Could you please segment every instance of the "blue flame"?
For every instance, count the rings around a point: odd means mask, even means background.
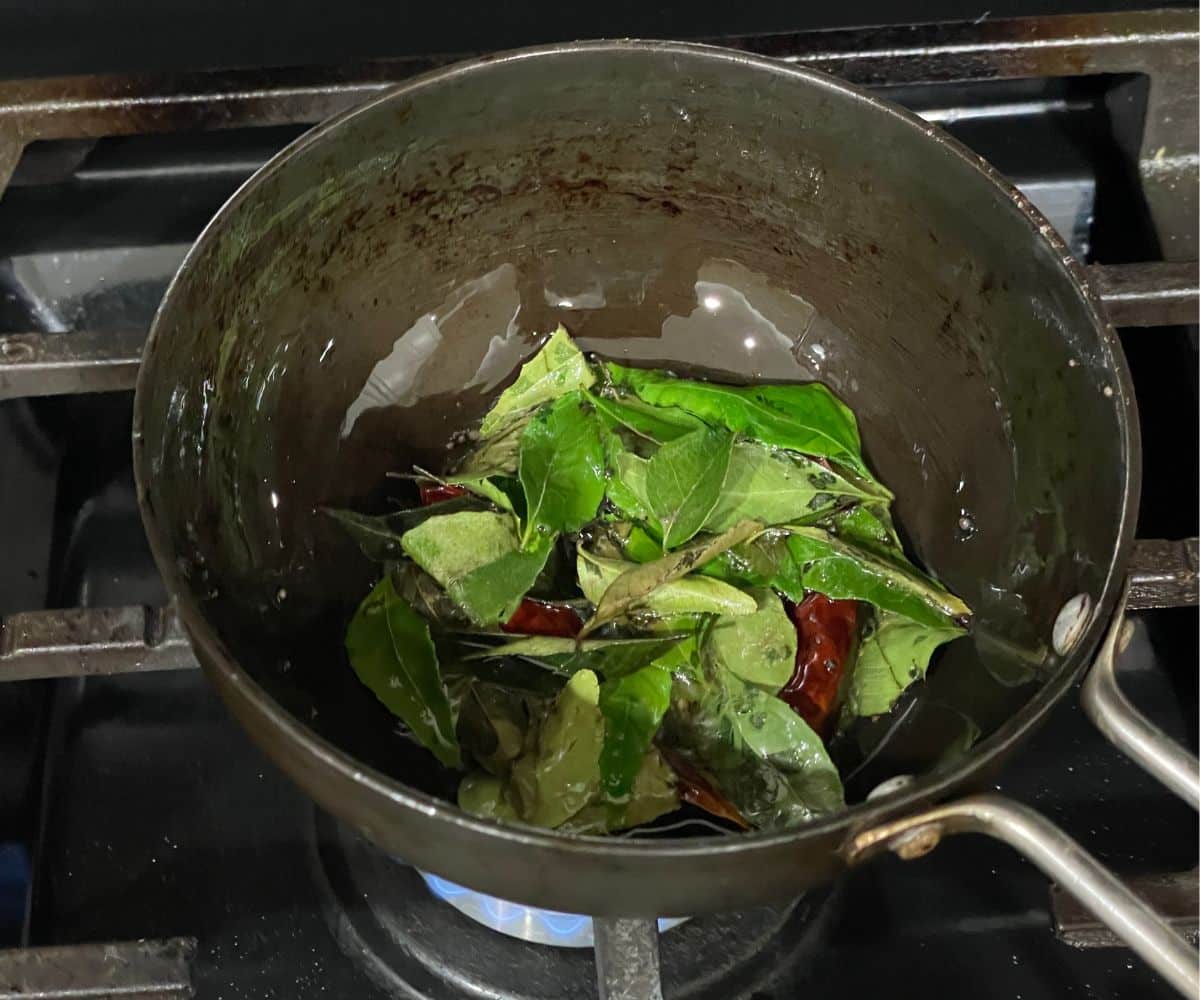
[[[432,874],[420,873],[434,895],[450,904],[467,916],[489,928],[523,940],[563,947],[590,947],[593,943],[592,921],[590,917],[543,909],[503,900],[463,887]],[[681,923],[682,919],[660,918],[658,922],[660,932]]]

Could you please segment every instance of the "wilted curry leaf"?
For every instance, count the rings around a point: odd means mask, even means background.
[[[574,390],[585,389],[594,384],[595,378],[586,360],[561,324],[536,354],[523,365],[515,382],[501,394],[482,422],[479,433],[484,438],[492,437],[503,429],[505,425],[523,413]]]
[[[660,566],[653,572],[633,577],[632,574],[646,566],[658,566],[663,560],[653,563],[639,564],[596,557],[580,547],[577,557],[578,582],[584,593],[597,607],[597,612],[585,626],[582,635],[631,611],[644,610],[663,616],[695,614],[752,614],[757,606],[754,600],[737,588],[717,580],[700,576],[684,578],[683,573],[671,576],[671,566]]]
[[[522,435],[519,474],[525,497],[526,515],[523,544],[528,546],[536,535],[576,531],[595,516],[605,492],[604,455],[595,414],[584,408],[581,393],[571,392],[537,413]]]
[[[589,594],[583,577],[597,562],[580,549],[580,586],[596,605],[596,611],[581,633],[583,635],[639,606],[647,606],[651,595],[673,581],[678,580],[728,549],[755,536],[764,529],[758,522],[745,521],[719,535],[697,541],[654,562],[634,565],[624,571],[607,585],[598,599]],[[714,580],[698,577],[687,583],[698,586],[715,584],[726,589],[735,590]],[[739,596],[750,603],[749,610],[741,613],[752,613],[758,607],[752,599],[739,592]],[[666,614],[683,613],[682,609],[671,611],[655,608]],[[729,609],[719,613],[738,613]]]
[[[518,467],[521,436],[532,417],[532,411],[527,411],[505,424],[502,429],[464,457],[458,473],[467,475],[482,474],[490,476],[503,475],[516,476]]]
[[[819,383],[780,385],[730,386],[677,378],[661,372],[629,368],[609,362],[606,367],[615,385],[634,393],[644,401],[659,406],[678,406],[708,422],[771,445],[790,449],[804,454],[834,458],[862,474],[870,476],[861,456],[861,445],[854,415],[827,387]]]
[[[725,431],[703,428],[663,444],[651,458],[646,469],[646,495],[652,512],[662,526],[664,551],[676,548],[690,539],[705,523],[718,501],[729,465],[732,437]]]
[[[428,624],[409,607],[397,593],[389,576],[385,576],[362,602],[347,630],[345,644],[352,667],[362,683],[369,687],[387,708],[402,719],[418,740],[447,766],[458,767],[461,761],[448,694],[441,675]]]
[[[651,664],[625,676],[608,680],[600,686],[599,705],[605,721],[604,739],[599,761],[602,789],[609,798],[619,802],[629,795],[645,754],[658,730],[670,700],[672,680],[669,671],[657,665]]]

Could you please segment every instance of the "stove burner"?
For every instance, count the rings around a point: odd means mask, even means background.
[[[596,995],[593,952],[581,946],[591,940],[591,919],[505,903],[420,872],[381,851],[332,817],[317,811],[314,824],[313,861],[326,919],[342,951],[390,997],[453,1000],[485,996],[494,1000],[555,1000]],[[745,1000],[775,997],[774,986],[796,977],[799,966],[816,963],[833,920],[837,895],[822,891],[782,906],[673,921],[660,937],[660,962],[666,1000]],[[586,935],[572,947],[546,947],[539,934]],[[531,936],[513,933],[517,924],[538,928]],[[483,920],[461,906],[469,901],[486,914]]]
[[[493,897],[456,884],[432,874],[419,872],[430,890],[461,913],[490,929],[530,943],[561,947],[590,948],[594,944],[592,919],[587,916],[551,911]],[[679,925],[689,918],[660,918],[658,922],[660,933]]]

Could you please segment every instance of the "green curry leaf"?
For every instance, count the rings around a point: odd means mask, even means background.
[[[380,563],[402,557],[401,537],[404,532],[432,517],[458,512],[480,509],[483,505],[475,497],[458,497],[435,504],[378,516],[366,515],[348,509],[322,508],[323,512],[336,522],[354,540],[369,559]]]
[[[629,368],[609,362],[606,367],[615,385],[632,392],[645,402],[658,406],[678,406],[708,422],[768,444],[809,455],[830,457],[865,475],[870,475],[860,454],[861,446],[856,422],[852,412],[826,387],[819,383],[783,385],[760,385],[741,387],[682,379],[661,372]]]
[[[485,439],[496,435],[509,423],[525,412],[573,391],[587,388],[594,384],[595,377],[585,358],[561,324],[536,354],[523,365],[515,382],[502,393],[482,421],[479,433]]]
[[[640,564],[597,557],[580,547],[577,557],[577,568],[580,588],[598,608],[583,632],[588,632],[631,611],[645,610],[664,616],[687,614],[752,614],[758,608],[754,599],[736,588],[720,581],[700,576],[684,577],[689,570],[703,564],[697,557],[713,542],[703,542],[651,563]]]
[[[608,430],[623,430],[651,444],[663,444],[705,427],[704,423],[696,417],[679,407],[657,407],[646,403],[634,396],[619,398],[610,395],[594,394],[591,399]]]
[[[874,496],[855,483],[833,472],[811,459],[774,450],[754,442],[745,441],[734,444],[724,484],[717,502],[704,526],[707,531],[720,532],[749,517],[768,525],[805,522],[829,513],[837,507]]]
[[[662,526],[664,551],[676,548],[689,540],[706,522],[718,501],[730,462],[732,438],[726,431],[704,428],[679,437],[661,446],[649,461],[646,471],[645,492],[652,512]]]
[[[658,730],[670,701],[672,681],[670,672],[662,667],[652,664],[624,676],[607,681],[600,686],[599,705],[605,721],[604,739],[599,760],[602,789],[609,798],[619,802],[629,795],[645,754]]]
[[[664,719],[664,738],[668,744],[708,776],[748,822],[762,829],[790,828],[843,807],[841,780],[819,737],[785,702],[723,670],[711,670],[676,685],[670,708]]]
[[[418,740],[444,764],[451,767],[460,767],[461,759],[447,689],[442,679],[428,624],[398,595],[389,576],[385,576],[361,603],[347,630],[345,645],[352,666],[357,676],[389,710],[402,719]]]
[[[526,523],[523,544],[528,545],[535,535],[576,531],[594,517],[605,493],[604,454],[595,413],[584,409],[581,393],[571,392],[538,412],[522,435],[519,474],[526,501]]]
[[[406,554],[437,581],[477,625],[493,625],[508,620],[545,565],[553,544],[553,537],[539,537],[535,546],[525,550],[520,549],[515,518],[508,514],[489,512],[463,512],[429,519],[403,536],[400,542]]]
[[[590,639],[579,642],[572,638],[541,636],[518,637],[497,645],[475,650],[466,657],[470,660],[518,657],[535,662],[550,670],[568,677],[580,669],[589,669],[608,679],[620,678],[651,663],[683,639],[683,635],[677,635],[611,639]]]
[[[818,528],[797,527],[789,531],[787,546],[796,571],[795,582],[803,589],[816,591],[836,599],[854,599],[867,601],[883,611],[890,611],[931,628],[955,627],[970,617],[970,610],[963,602],[912,568],[855,547]]]
[[[889,711],[903,691],[913,682],[924,677],[932,654],[937,647],[962,635],[964,630],[953,626],[931,627],[915,622],[895,613],[882,612],[873,630],[863,636],[851,676],[846,701],[843,707],[843,717],[874,716]]]
[[[788,682],[795,668],[797,645],[796,629],[779,596],[768,588],[750,592],[758,603],[758,609],[753,615],[718,619],[708,636],[707,650],[722,667],[743,680],[775,694]]]
[[[571,679],[556,699],[540,726],[536,751],[523,756],[511,766],[514,799],[522,819],[533,825],[553,828],[559,826],[591,801],[600,790],[599,756],[603,742],[604,723],[599,707],[599,683],[596,675],[588,671],[579,671]]]
[[[637,607],[647,607],[664,615],[681,615],[692,612],[687,605],[668,606],[670,598],[685,594],[712,595],[719,605],[702,607],[696,613],[712,611],[726,615],[752,615],[757,608],[754,599],[723,583],[700,576],[679,583],[668,592],[666,586],[724,552],[762,532],[762,525],[754,521],[743,521],[718,535],[697,541],[650,563],[636,563],[611,577],[612,565],[591,557],[582,548],[577,562],[581,590],[596,607],[595,613],[583,627],[583,635]],[[605,586],[599,593],[596,582]]]

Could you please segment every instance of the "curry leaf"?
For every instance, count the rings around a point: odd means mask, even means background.
[[[468,510],[478,510],[483,506],[475,497],[458,497],[435,504],[378,516],[366,515],[348,509],[322,508],[323,512],[333,519],[358,545],[364,554],[373,561],[382,562],[399,558],[404,554],[399,540],[404,532],[432,517]]]
[[[582,834],[595,834],[619,830],[647,823],[678,808],[680,803],[674,774],[653,746],[643,757],[631,789],[624,802],[618,804],[610,801],[593,802],[572,817],[558,828],[563,831]]]
[[[410,608],[397,593],[389,576],[385,576],[360,605],[347,630],[345,644],[352,667],[362,683],[369,687],[385,706],[404,721],[415,737],[445,765],[458,768],[461,760],[448,694],[440,673],[438,661],[427,623]]]
[[[751,592],[758,603],[757,612],[748,616],[719,619],[708,635],[707,651],[727,670],[744,680],[775,694],[788,682],[795,668],[797,644],[796,629],[779,596],[768,588]]]
[[[596,604],[596,610],[582,631],[583,635],[637,607],[647,607],[663,614],[689,613],[688,606],[669,606],[676,595],[709,595],[716,600],[716,608],[710,605],[696,610],[748,614],[753,613],[758,607],[752,598],[719,581],[698,577],[681,582],[669,592],[666,586],[695,570],[728,549],[759,534],[764,527],[755,521],[744,521],[719,535],[697,541],[650,563],[632,565],[612,577],[612,563],[590,557],[581,547],[578,562],[580,585],[586,596]],[[660,591],[656,601],[650,602],[656,591]],[[597,583],[604,587],[599,593]]]
[[[538,665],[522,660],[471,659],[468,655],[476,651],[456,642],[451,642],[443,638],[439,643],[439,648],[448,648],[449,652],[458,655],[442,657],[446,664],[443,673],[448,683],[463,683],[467,685],[477,682],[501,687],[519,693],[540,698],[554,698],[565,684],[565,678]]]
[[[830,532],[845,541],[882,558],[907,563],[890,514],[885,505],[878,503],[862,503],[833,514],[828,520]]]
[[[457,795],[458,805],[463,811],[482,818],[496,821],[517,822],[521,818],[511,800],[508,783],[501,778],[485,772],[479,771],[466,775],[459,784]]]
[[[675,635],[620,639],[589,639],[578,643],[575,639],[545,636],[522,637],[471,652],[466,659],[490,659],[500,657],[518,657],[535,662],[557,673],[568,676],[580,669],[589,669],[609,679],[622,677],[649,664],[686,637]]]
[[[492,512],[463,512],[430,519],[406,533],[400,540],[405,553],[434,578],[477,624],[494,625],[509,618],[545,564],[554,538],[540,537],[537,545],[527,550],[520,550],[515,520],[511,515]]]
[[[737,387],[677,378],[661,372],[629,368],[613,363],[605,363],[614,384],[632,392],[644,401],[657,406],[677,406],[694,414],[707,422],[756,439],[765,444],[786,448],[805,454],[835,458],[860,473],[870,476],[860,455],[861,445],[854,415],[827,387],[818,383]]]
[[[855,599],[867,601],[881,610],[894,612],[920,624],[935,628],[957,626],[971,615],[970,609],[960,600],[912,568],[855,547],[818,528],[797,527],[789,531],[787,545],[797,572],[796,578],[803,589],[816,591],[836,599]]]
[[[458,473],[466,475],[482,474],[490,476],[501,475],[515,476],[518,468],[521,436],[532,418],[532,412],[526,412],[506,423],[502,429],[464,457]]]
[[[672,681],[670,671],[652,664],[624,676],[607,681],[600,686],[599,705],[605,721],[604,738],[599,760],[602,789],[611,800],[621,801],[629,795],[645,754],[658,730],[670,700]]]
[[[573,391],[540,411],[522,434],[519,475],[526,501],[526,523],[523,542],[527,546],[535,535],[576,531],[594,517],[605,492],[604,457],[597,421],[593,413],[584,409],[581,394]]]
[[[643,754],[624,803],[610,803],[600,787],[600,759],[606,726],[599,707],[599,688],[596,676],[586,670],[577,672],[535,727],[533,743],[508,769],[508,779],[480,773],[469,774],[459,786],[458,802],[465,811],[496,820],[519,820],[529,824],[581,833],[599,833],[647,822],[678,807],[673,777],[653,747]]]
[[[518,540],[515,520],[511,515],[489,511],[468,511],[430,518],[404,534],[401,541],[404,552],[448,590],[451,582],[517,548]]]
[[[631,520],[648,520],[652,518],[647,488],[647,475],[650,461],[642,458],[629,451],[610,451],[609,464],[609,474],[606,486],[606,496],[616,509],[625,517]]]
[[[874,496],[858,485],[803,456],[784,453],[753,442],[737,442],[733,447],[723,488],[715,506],[704,526],[705,530],[719,532],[746,518],[752,518],[768,525],[803,522],[830,512],[840,506]]]
[[[782,700],[722,670],[709,671],[676,685],[672,703],[664,719],[664,740],[698,769],[712,778],[714,783],[750,824],[763,829],[790,828],[843,807],[841,780],[818,735]]]
[[[724,431],[704,428],[673,440],[660,447],[650,460],[646,470],[646,494],[652,511],[662,526],[664,550],[674,549],[689,540],[706,522],[719,498],[730,461],[732,437]]]
[[[506,774],[510,764],[523,752],[530,719],[526,698],[519,692],[498,685],[483,683],[472,683],[464,698],[458,717],[456,730],[460,744],[485,769],[496,774]]]
[[[874,716],[889,711],[899,696],[910,684],[924,676],[933,652],[937,647],[962,635],[964,630],[953,626],[929,627],[894,613],[882,612],[872,632],[863,636],[850,679],[843,717]]]
[[[545,566],[555,541],[554,536],[537,538],[532,546],[507,553],[493,561],[477,568],[452,583],[447,592],[466,609],[473,620],[480,624],[493,625],[508,621]]]
[[[593,404],[609,429],[622,429],[652,444],[662,444],[705,427],[704,423],[696,417],[679,407],[657,407],[646,403],[634,396],[619,398],[610,395],[596,394],[592,396]]]
[[[512,765],[512,793],[521,818],[533,825],[553,828],[559,826],[590,802],[600,790],[599,756],[603,742],[604,723],[599,707],[599,683],[595,674],[585,670],[577,672],[560,693],[540,726],[536,752],[524,755]]]
[[[494,436],[510,422],[526,411],[558,398],[574,390],[585,389],[594,384],[596,378],[584,357],[561,324],[532,359],[523,365],[514,383],[502,393],[482,421],[479,433],[485,439]]]
[[[755,600],[737,588],[718,580],[700,576],[683,578],[686,571],[672,572],[680,564],[676,561],[669,566],[660,566],[665,560],[642,564],[596,557],[580,547],[577,558],[578,582],[584,594],[598,607],[591,620],[585,625],[582,635],[629,612],[643,610],[664,616],[695,614],[753,614],[757,607]]]
[[[500,486],[492,481],[492,477],[501,474],[493,472],[488,473],[465,473],[454,476],[448,482],[463,487],[473,494],[489,501],[499,508],[510,513],[515,510],[511,499]]]

